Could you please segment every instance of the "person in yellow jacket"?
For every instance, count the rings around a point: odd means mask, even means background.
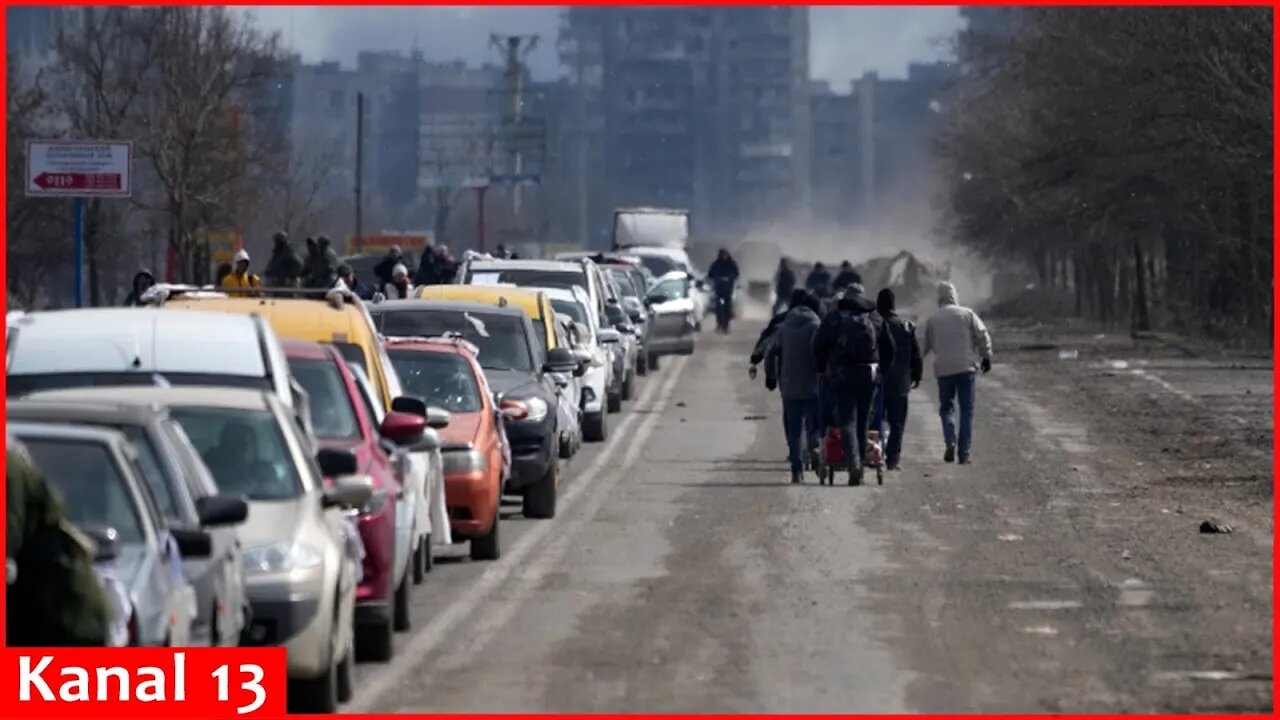
[[[234,266],[233,271],[222,279],[220,287],[226,290],[245,288],[256,288],[262,286],[259,276],[249,272],[250,258],[246,250],[240,249],[234,257]]]

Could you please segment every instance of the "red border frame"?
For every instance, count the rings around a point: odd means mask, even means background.
[[[834,2],[830,0],[802,3],[757,0],[686,2],[675,0],[644,0],[640,2],[621,2],[614,0],[562,3],[540,1],[490,0],[472,3],[428,1],[385,0],[367,5],[398,6],[459,5],[464,4],[498,6],[627,5],[665,6],[688,5],[718,5],[735,6],[784,4],[818,6],[872,5],[877,6],[949,6],[953,4],[920,0],[893,0],[889,2]],[[1127,6],[1198,6],[1219,5],[1276,7],[1276,0],[1244,0],[1236,2],[1181,0],[1130,0],[1114,3],[1091,0],[1061,0],[1057,2],[1035,0],[1019,3],[980,0],[959,4],[971,6],[1076,5]],[[365,3],[322,0],[311,2],[292,1],[263,3],[244,2],[202,3],[185,0],[136,0],[129,2],[106,0],[87,0],[77,3],[34,0],[15,2],[4,0],[4,6],[79,5],[185,5],[218,4],[241,7],[274,6],[360,5]],[[1280,101],[1276,100],[1274,90],[1280,82],[1280,68],[1276,62],[1276,44],[1280,39],[1280,30],[1273,21],[1273,139],[1279,123]],[[1280,632],[1280,616],[1275,615],[1276,574],[1280,567],[1275,555],[1273,538],[1273,565],[1272,586],[1273,604],[1273,683],[1277,664],[1274,649],[1274,639]],[[644,720],[672,720],[680,718],[732,718],[753,717],[744,715],[648,715],[630,716]],[[1273,433],[1273,479],[1280,468],[1280,444]],[[482,720],[507,720],[513,715],[469,714],[460,716]],[[782,715],[754,717],[786,717],[806,720],[832,717],[825,715]],[[601,715],[570,714],[554,716],[568,720],[597,718]],[[347,715],[353,718],[415,717],[410,714],[390,715]],[[1211,715],[1199,717],[1214,718],[1269,717],[1265,715]],[[1273,277],[1280,274],[1280,257],[1273,252]],[[1280,230],[1280,215],[1273,214],[1273,239]],[[1273,393],[1273,417],[1280,414],[1280,398]],[[1280,326],[1273,326],[1273,347],[1280,344]],[[1280,162],[1273,150],[1273,179],[1280,171]],[[1273,692],[1273,716],[1280,715],[1280,703]],[[1273,181],[1273,204],[1280,204],[1280,193]],[[1280,290],[1273,281],[1273,307],[1280,298]],[[1280,380],[1280,373],[1273,364],[1273,390]],[[1114,715],[1078,716],[1067,717],[1119,718],[1128,716]],[[7,269],[7,254],[0,256],[0,271]],[[0,60],[0,68],[7,79],[7,58]],[[0,228],[0,245],[5,245],[5,228]],[[0,20],[0,29],[7,27],[7,13]],[[4,608],[4,594],[0,592],[0,615]],[[0,116],[0,126],[7,126],[7,116]],[[0,149],[0,159],[4,159],[8,147]],[[972,717],[967,715],[941,715],[940,717]],[[1036,717],[1032,715],[1010,715],[1006,717]],[[439,713],[417,717],[443,716]],[[0,497],[0,512],[5,500]],[[861,717],[896,717],[890,715]],[[1171,715],[1143,717],[1177,717]],[[0,388],[6,382],[0,378]],[[1273,514],[1276,509],[1273,494]],[[0,536],[0,546],[6,541]],[[0,704],[8,704],[6,697]]]

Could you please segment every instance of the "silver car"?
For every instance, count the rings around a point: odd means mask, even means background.
[[[136,451],[123,433],[111,429],[60,424],[10,421],[7,430],[24,444],[32,461],[61,496],[68,520],[92,539],[98,549],[94,561],[97,570],[121,586],[127,599],[129,645],[185,647],[190,642],[189,634],[196,611],[196,593],[183,575],[181,557],[207,557],[211,548],[208,534],[198,530],[167,529],[144,482]]]
[[[351,695],[355,598],[362,551],[358,534],[345,512],[365,506],[372,497],[372,479],[356,474],[356,457],[347,451],[316,450],[291,414],[274,395],[260,390],[204,387],[152,388],[135,387],[126,389],[85,389],[78,392],[88,401],[118,397],[124,391],[139,400],[164,403],[204,459],[222,493],[243,496],[249,500],[249,519],[237,529],[243,546],[243,570],[253,616],[243,639],[245,644],[261,646],[284,645],[288,650],[289,705],[299,711],[329,713]]]
[[[182,429],[162,405],[132,399],[134,392],[122,389],[119,402],[85,402],[74,389],[34,395],[48,399],[8,402],[7,411],[8,420],[61,423],[111,428],[122,432],[131,442],[138,454],[143,477],[168,527],[206,531],[212,540],[210,556],[183,558],[184,574],[197,593],[197,614],[190,632],[192,645],[237,646],[249,612],[242,577],[240,547],[235,527],[247,518],[248,506],[243,498],[220,495],[212,476]]]

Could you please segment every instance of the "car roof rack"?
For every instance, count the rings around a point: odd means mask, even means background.
[[[301,299],[313,299],[326,301],[336,309],[340,309],[346,304],[360,304],[360,300],[342,280],[338,280],[331,288],[321,288],[259,287],[250,289],[229,291],[211,286],[200,286],[189,284],[179,284],[159,283],[144,291],[140,299],[142,305],[162,305],[173,297],[201,298],[225,298],[234,296],[252,298]]]
[[[416,344],[444,344],[461,347],[467,350],[474,356],[479,356],[479,349],[476,345],[465,339],[461,332],[449,331],[442,335],[430,336],[380,336],[380,340],[388,345],[415,343]]]

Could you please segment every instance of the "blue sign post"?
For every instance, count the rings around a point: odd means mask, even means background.
[[[73,201],[74,225],[74,299],[76,308],[83,308],[83,298],[84,280],[83,276],[84,258],[84,198],[76,197]]]

